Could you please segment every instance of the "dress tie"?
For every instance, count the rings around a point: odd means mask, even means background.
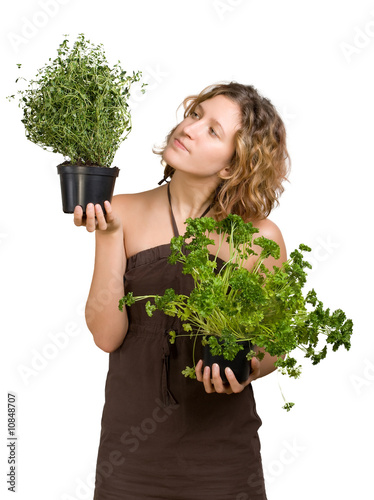
[[[162,349],[163,354],[162,355],[162,359],[163,363],[162,372],[161,389],[163,402],[166,407],[178,404],[171,392],[169,386],[169,376],[170,354],[169,329],[163,333],[164,335]]]

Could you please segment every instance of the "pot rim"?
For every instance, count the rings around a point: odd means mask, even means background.
[[[57,164],[57,170],[59,175],[64,174],[72,174],[95,175],[101,175],[106,176],[117,177],[119,173],[120,169],[117,167],[88,166],[75,165]]]

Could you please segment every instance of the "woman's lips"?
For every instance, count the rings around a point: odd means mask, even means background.
[[[187,149],[181,141],[175,138],[174,140],[174,144],[180,149],[185,150],[183,151],[188,151]]]

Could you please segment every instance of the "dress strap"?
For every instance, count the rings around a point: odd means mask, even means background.
[[[175,237],[179,236],[179,232],[178,229],[173,212],[172,208],[170,190],[170,185],[168,182],[167,189],[168,197],[170,208],[171,214],[171,218],[174,234]]]
[[[170,190],[170,183],[168,183],[167,188],[168,197],[171,213],[171,218],[174,234],[175,237],[179,236],[179,232],[178,229],[173,212],[172,208]],[[210,204],[200,217],[201,218],[205,216],[210,210],[212,208],[212,204]]]

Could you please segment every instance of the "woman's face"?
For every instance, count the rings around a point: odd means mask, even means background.
[[[183,120],[176,128],[172,134],[164,151],[163,158],[169,165],[178,170],[203,178],[213,177],[217,178],[218,172],[227,173],[228,166],[235,150],[234,136],[241,123],[241,113],[239,105],[223,95],[218,95],[203,102],[196,107],[193,113]]]

